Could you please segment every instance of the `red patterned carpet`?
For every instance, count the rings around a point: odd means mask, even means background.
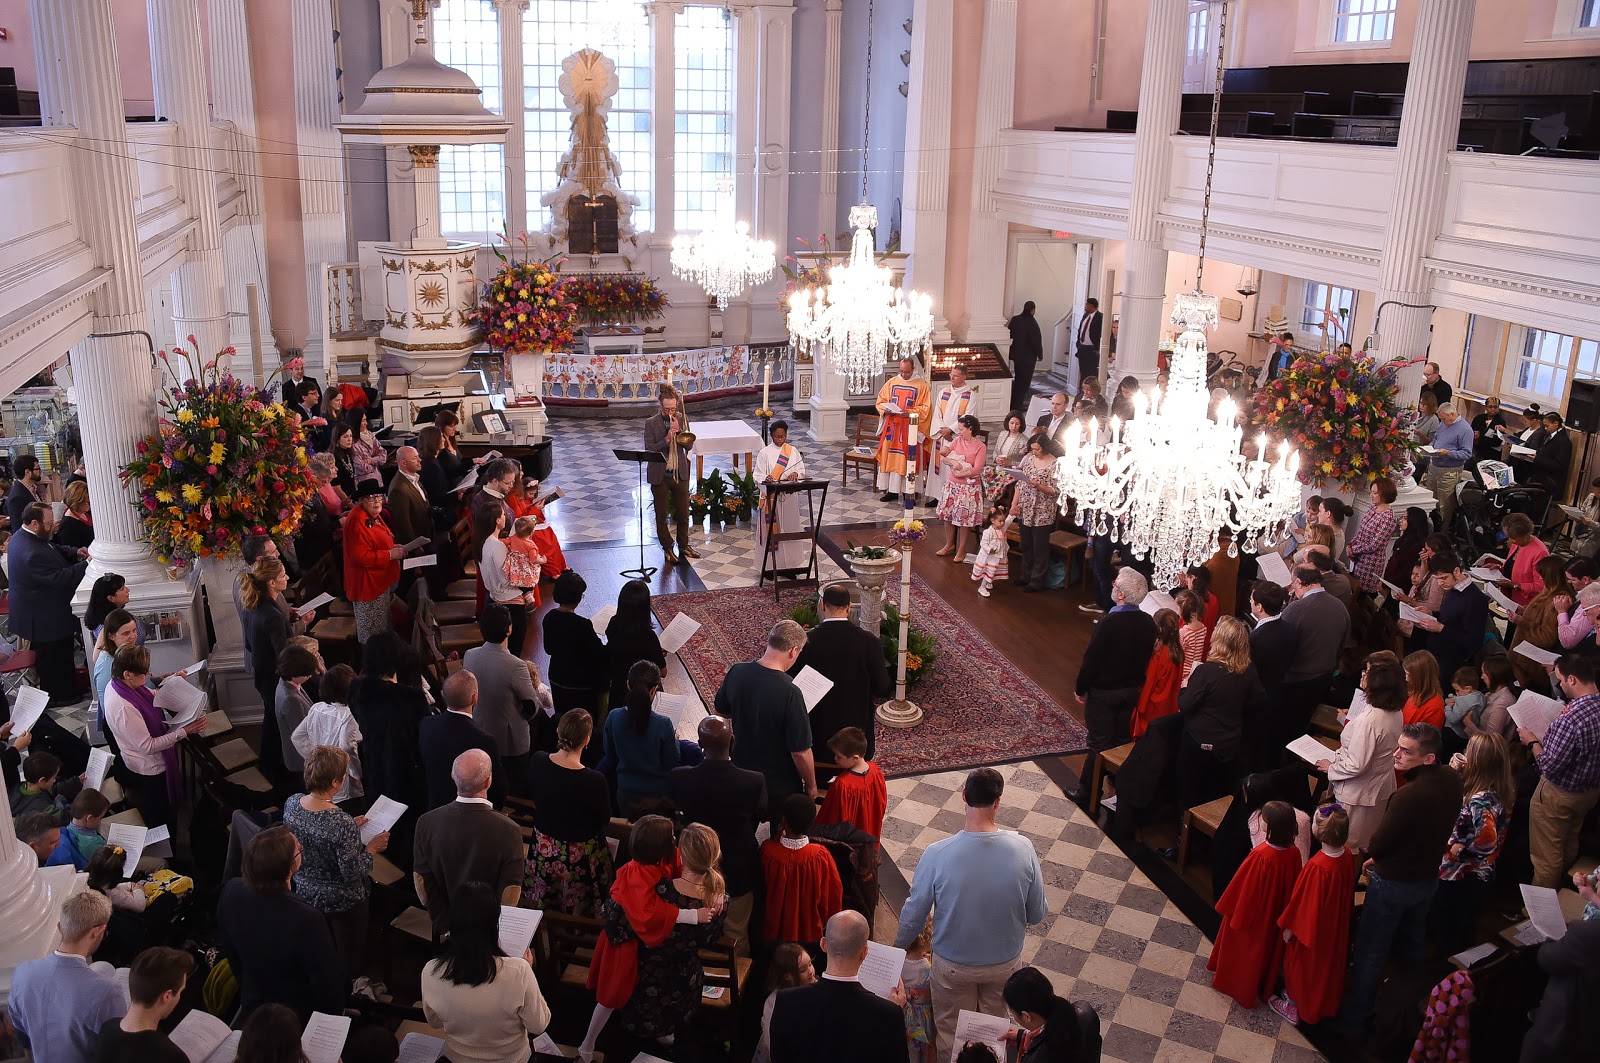
[[[913,687],[909,695],[925,712],[924,723],[911,731],[877,726],[877,762],[888,776],[913,775],[1082,751],[1087,737],[1082,726],[1038,685],[1026,676],[918,577],[912,576],[912,617],[917,626],[934,633],[940,644],[932,672]],[[770,589],[749,588],[657,595],[652,605],[663,626],[684,611],[703,626],[678,654],[707,707],[731,664],[760,656],[767,631],[799,601],[798,595],[785,595],[784,604],[775,604]],[[898,601],[898,582],[889,583],[885,600]]]

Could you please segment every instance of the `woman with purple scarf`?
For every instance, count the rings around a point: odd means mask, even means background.
[[[183,787],[176,747],[185,736],[202,732],[206,725],[203,714],[181,728],[170,728],[149,687],[150,656],[144,646],[130,645],[117,649],[112,665],[112,679],[105,696],[104,714],[134,780],[133,800],[148,828],[168,823],[171,810],[183,801]]]

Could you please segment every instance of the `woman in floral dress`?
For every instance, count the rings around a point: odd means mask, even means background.
[[[984,492],[990,506],[1008,506],[1014,480],[1000,470],[1014,467],[1028,451],[1028,435],[1023,414],[1017,411],[1012,411],[1006,415],[1004,430],[988,455],[993,464],[986,466],[981,477]]]
[[[1050,553],[1049,539],[1057,523],[1057,497],[1059,490],[1054,478],[1055,461],[1060,452],[1051,437],[1039,432],[1030,437],[1028,454],[1018,463],[1016,477],[1017,486],[1010,512],[1020,523],[1022,560],[1019,587],[1027,591],[1043,591]]]
[[[1352,575],[1361,592],[1377,594],[1380,589],[1390,542],[1399,535],[1399,520],[1390,508],[1397,496],[1397,489],[1392,479],[1384,478],[1373,482],[1370,488],[1371,505],[1360,521],[1356,534],[1347,544],[1346,549],[1352,568]]]
[[[523,905],[534,908],[548,908],[588,918],[596,918],[613,882],[614,866],[605,831],[611,812],[608,781],[599,771],[585,766],[581,758],[592,737],[593,719],[584,709],[572,709],[563,714],[557,726],[558,751],[553,754],[537,751],[530,758],[528,782],[536,810],[523,885]]]
[[[973,530],[983,525],[984,509],[980,477],[985,464],[987,445],[977,436],[980,426],[976,417],[969,414],[958,417],[956,438],[941,447],[944,460],[950,462],[950,470],[935,515],[947,523],[946,544],[937,553],[940,557],[949,556],[954,549],[955,560],[960,561],[967,555]]]

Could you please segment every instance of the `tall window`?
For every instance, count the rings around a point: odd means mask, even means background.
[[[686,7],[675,15],[674,98],[674,224],[677,231],[696,231],[711,227],[716,219],[719,200],[718,182],[733,177],[733,22],[727,9],[707,7]]]
[[[609,147],[620,163],[622,190],[639,198],[633,217],[636,231],[653,229],[653,168],[650,24],[642,4],[608,4],[591,0],[533,0],[524,17],[524,86],[525,166],[529,230],[543,229],[550,220],[550,211],[539,198],[558,186],[557,165],[570,146],[571,116],[558,88],[564,59],[585,47],[594,47],[616,63],[619,85],[608,116]]]
[[[1300,317],[1300,331],[1306,335],[1297,336],[1297,342],[1305,344],[1314,336],[1325,337],[1330,344],[1347,341],[1354,313],[1355,290],[1316,282],[1306,282],[1303,307]]]
[[[440,227],[443,233],[453,235],[493,235],[506,228],[504,152],[501,145],[443,145],[439,153]],[[499,25],[497,8],[481,0],[445,0],[433,14],[436,57],[443,63],[466,72],[482,90],[484,107],[503,114],[499,57]]]
[[[1582,29],[1591,29],[1600,28],[1600,0],[1583,0],[1583,6],[1579,16],[1578,27]]]
[[[1514,338],[1508,353],[1503,387],[1524,397],[1546,399],[1559,403],[1565,397],[1569,376],[1587,379],[1594,377],[1600,346],[1597,342],[1532,328],[1523,328],[1520,344]]]
[[[1387,41],[1393,38],[1395,16],[1399,0],[1337,0],[1334,15],[1333,41],[1347,43],[1374,42]]]

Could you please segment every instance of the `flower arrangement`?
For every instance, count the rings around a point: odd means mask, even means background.
[[[567,292],[567,283],[555,272],[551,260],[530,260],[530,235],[524,232],[516,239],[523,249],[521,258],[510,257],[495,244],[494,253],[503,265],[484,288],[481,299],[470,317],[472,323],[483,328],[487,340],[494,348],[511,353],[559,350],[569,347],[573,340],[579,311]]]
[[[1380,364],[1372,357],[1354,354],[1325,353],[1320,355],[1303,355],[1253,397],[1252,422],[1275,439],[1284,439],[1301,452],[1301,479],[1308,483],[1320,480],[1335,482],[1354,491],[1409,466],[1411,450],[1396,382],[1399,361]]]
[[[292,536],[298,530],[303,510],[313,491],[304,437],[298,417],[272,398],[269,390],[250,386],[219,369],[220,356],[235,353],[230,346],[217,357],[203,362],[194,336],[186,337],[195,350],[161,351],[157,357],[171,383],[160,401],[159,432],[136,444],[136,457],[118,475],[133,490],[145,537],[162,563],[182,568],[198,557],[237,558],[248,535]]]
[[[899,560],[900,556],[899,552],[887,546],[857,545],[847,539],[846,558],[851,560],[866,561]]]
[[[654,280],[640,277],[612,275],[574,275],[563,280],[563,287],[583,324],[593,326],[616,322],[636,323],[661,318],[669,305],[665,293]]]
[[[924,539],[926,535],[926,529],[923,521],[913,519],[909,521],[903,518],[894,522],[889,533],[890,540],[895,546],[906,547],[913,546]]]

